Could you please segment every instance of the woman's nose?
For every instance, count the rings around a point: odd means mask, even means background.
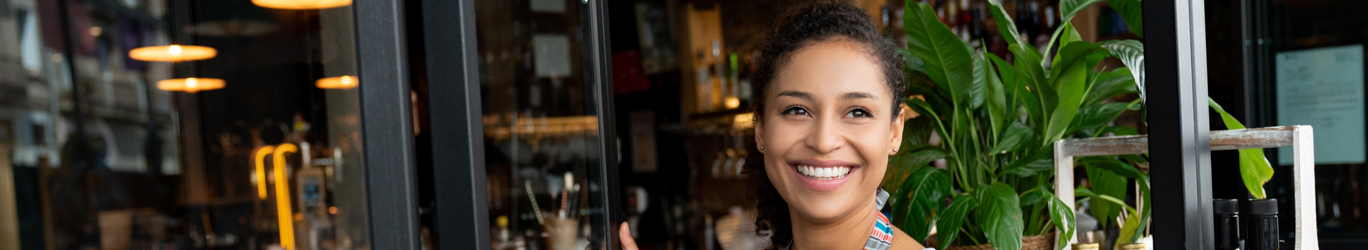
[[[828,119],[822,119],[808,135],[805,141],[806,146],[813,149],[819,153],[829,153],[844,147],[846,143],[845,139],[841,134],[837,126],[836,121],[831,121]]]

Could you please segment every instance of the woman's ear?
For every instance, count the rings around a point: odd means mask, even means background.
[[[761,154],[765,154],[764,147],[764,133],[763,124],[758,119],[752,118],[753,123],[754,135],[757,148],[757,152]]]
[[[896,116],[894,117],[892,123],[890,127],[889,155],[891,156],[897,153],[902,145],[902,140],[904,129],[904,125],[905,121],[904,119],[907,115],[906,108]]]

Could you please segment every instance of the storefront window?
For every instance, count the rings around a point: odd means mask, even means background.
[[[272,5],[284,1],[0,0],[0,249],[366,249],[370,246],[357,88],[354,25],[350,0],[331,5]]]
[[[1362,183],[1368,180],[1368,172],[1362,171],[1367,154],[1365,132],[1365,67],[1364,46],[1368,36],[1358,31],[1361,21],[1346,17],[1363,15],[1368,4],[1360,1],[1300,1],[1260,0],[1256,1],[1206,1],[1208,65],[1211,97],[1219,102],[1236,104],[1230,110],[1243,120],[1247,119],[1257,127],[1272,126],[1307,125],[1314,127],[1315,189],[1314,206],[1320,247],[1335,249],[1360,247],[1368,243],[1368,202],[1368,191]],[[1278,199],[1279,209],[1284,215],[1294,210],[1293,147],[1265,150],[1276,174],[1265,186],[1269,197]],[[1213,179],[1213,196],[1217,198],[1247,198],[1237,179]],[[1236,174],[1238,170],[1234,152],[1212,152],[1213,175]],[[1295,238],[1293,216],[1279,216],[1280,236],[1288,249]]]
[[[607,230],[601,219],[604,212],[601,199],[609,190],[599,177],[603,175],[603,144],[618,142],[601,140],[599,122],[601,104],[597,92],[606,83],[593,73],[599,66],[592,61],[593,49],[588,1],[538,0],[522,1],[478,0],[474,2],[476,16],[480,88],[487,182],[491,242],[494,249],[584,249],[592,243],[597,250]]]

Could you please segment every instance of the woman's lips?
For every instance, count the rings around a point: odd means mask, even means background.
[[[848,162],[832,160],[801,160],[799,161],[792,161],[789,165],[793,172],[803,184],[813,190],[826,192],[835,190],[839,188],[845,183],[853,173],[860,169],[858,165]]]

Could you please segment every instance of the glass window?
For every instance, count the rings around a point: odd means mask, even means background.
[[[351,1],[233,0],[148,1],[0,0],[0,249],[369,249],[357,84]]]
[[[601,199],[607,193],[606,184],[598,182],[603,174],[602,146],[605,142],[600,139],[598,119],[600,106],[596,92],[602,82],[593,72],[600,66],[593,63],[589,5],[586,1],[540,0],[518,1],[478,0],[474,3],[476,16],[480,88],[485,143],[491,236],[494,249],[584,249],[592,243],[597,250],[606,230],[602,217]]]
[[[1220,103],[1241,103],[1227,110],[1257,126],[1310,125],[1314,127],[1316,171],[1315,218],[1321,247],[1334,249],[1360,247],[1368,242],[1368,186],[1368,171],[1363,170],[1368,149],[1365,134],[1365,67],[1364,44],[1368,42],[1368,33],[1362,32],[1364,10],[1368,2],[1343,0],[1311,1],[1258,0],[1254,1],[1207,1],[1207,42],[1210,95]],[[1291,147],[1265,150],[1276,174],[1265,187],[1270,197],[1279,200],[1281,238],[1289,241],[1294,237],[1292,151]],[[1237,179],[1213,179],[1213,195],[1217,198],[1245,198],[1247,194]],[[1213,152],[1213,175],[1237,174],[1236,154],[1232,152]]]

